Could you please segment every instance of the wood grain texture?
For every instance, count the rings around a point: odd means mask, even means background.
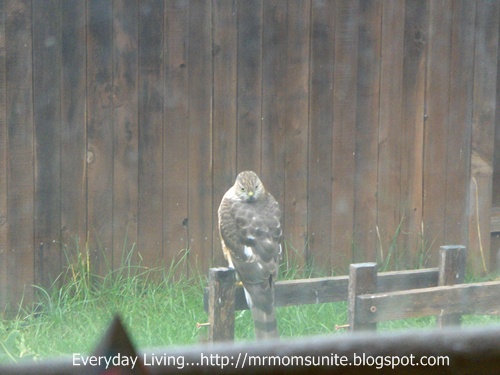
[[[113,49],[112,18],[112,3],[95,0],[87,2],[87,130],[86,134],[87,148],[86,162],[87,174],[87,189],[88,248],[90,252],[91,266],[91,272],[100,275],[106,274],[112,264],[113,198],[113,155],[111,151],[113,147],[113,96],[112,73],[113,69],[112,60]]]
[[[6,120],[7,104],[7,95],[6,58],[5,37],[6,15],[6,9],[4,1],[0,1],[0,35],[4,35],[0,40],[0,311],[4,311],[6,307],[7,293],[7,274],[8,234],[8,226],[7,222],[8,214],[8,194],[7,190],[8,162],[8,125]]]
[[[61,129],[61,73],[62,64],[61,57],[62,53],[61,34],[61,10],[59,1],[33,3],[33,105],[35,152],[35,173],[34,178],[35,188],[34,192],[35,210],[34,214],[36,255],[35,262],[35,283],[39,285],[50,286],[58,277],[61,271],[61,243],[60,239],[61,219],[61,141],[60,137]]]
[[[226,341],[230,341],[234,340],[235,315],[234,297],[236,281],[236,274],[235,270],[228,270],[224,268],[212,268],[209,272],[209,286],[210,284],[208,317],[210,326],[209,329],[209,342]]]
[[[493,168],[494,130],[496,99],[496,84],[498,45],[499,11],[499,3],[481,1],[477,3],[474,63],[473,116],[471,151],[471,168],[469,218],[469,247],[470,261],[476,269],[481,268],[487,273],[491,254],[487,253],[490,246],[490,218],[492,190],[491,188]]]
[[[424,139],[423,168],[423,207],[422,212],[425,225],[423,229],[425,235],[431,246],[431,264],[437,264],[439,246],[444,245],[445,231],[446,198],[442,196],[443,189],[446,185],[447,177],[448,117],[449,109],[450,87],[451,30],[452,24],[452,1],[430,2],[429,7],[429,32],[427,58],[425,98],[426,98]]]
[[[213,200],[213,210],[212,219],[214,223],[213,250],[213,265],[218,266],[226,266],[227,262],[224,258],[221,246],[221,240],[219,235],[217,211],[223,196],[228,189],[232,186],[237,175],[236,138],[237,140],[237,101],[235,100],[237,93],[237,33],[238,29],[237,20],[237,2],[233,2],[229,5],[226,0],[213,0],[213,27],[214,49],[213,68],[214,72],[213,83]]]
[[[123,1],[115,1],[113,7],[113,38],[114,42],[113,57],[113,77],[114,97],[113,164],[113,268],[118,268],[125,264],[125,259],[130,259],[133,265],[139,262],[137,251],[130,255],[138,241],[138,166],[139,154],[138,83],[138,3]]]
[[[425,103],[425,69],[427,56],[428,30],[428,11],[429,1],[424,2],[412,0],[405,3],[404,53],[403,67],[401,146],[401,169],[400,173],[402,212],[402,250],[406,256],[405,263],[414,265],[425,244],[423,240],[425,234],[422,230],[422,207],[423,193],[422,189],[423,167],[423,147]]]
[[[438,287],[418,289],[410,292],[404,291],[358,296],[356,306],[357,310],[356,315],[357,320],[364,323],[370,323],[424,316],[446,314],[477,314],[481,315],[492,314],[499,314],[500,310],[496,297],[500,291],[500,282],[495,281],[483,283],[457,285],[444,288]]]
[[[330,269],[334,266],[332,252],[343,253],[337,244],[333,245],[331,241],[332,215],[332,134],[333,115],[332,111],[333,95],[334,27],[335,16],[333,3],[327,2],[313,1],[311,7],[310,86],[308,166],[308,200],[307,204],[308,226],[306,260],[321,268]]]
[[[140,127],[138,145],[138,179],[138,205],[138,250],[143,260],[143,264],[149,267],[162,265],[163,251],[163,211],[162,207],[163,199],[163,126],[162,121],[164,117],[163,106],[163,72],[161,68],[163,56],[163,21],[164,1],[152,1],[139,4],[139,13],[138,88],[139,92],[138,107],[138,114]]]
[[[282,207],[284,236],[287,252],[287,268],[293,264],[304,265],[306,260],[304,256],[307,246],[307,213],[308,179],[308,135],[309,129],[308,116],[310,87],[309,86],[309,67],[310,59],[309,52],[311,44],[309,38],[311,30],[311,3],[298,0],[288,1],[287,22],[287,54],[286,89],[286,107],[284,115],[285,137],[284,203]]]
[[[164,19],[165,32],[164,75],[165,79],[164,92],[163,145],[164,149],[163,158],[164,162],[163,195],[163,236],[164,260],[166,268],[177,263],[187,250],[189,246],[188,239],[188,190],[189,150],[188,146],[189,142],[188,76],[190,69],[188,64],[189,30],[189,1],[182,0],[165,2],[165,14]],[[186,272],[186,269],[178,269],[179,272]]]
[[[359,264],[350,264],[349,274],[348,297],[348,314],[349,328],[351,332],[368,330],[372,331],[376,330],[376,325],[372,322],[366,322],[359,319],[358,308],[358,296],[361,295],[370,294],[376,291],[377,279],[377,267],[376,263],[359,263]]]
[[[31,2],[27,1],[7,2],[5,10],[6,14],[5,32],[6,48],[6,95],[7,111],[6,115],[8,151],[7,162],[7,223],[8,229],[6,261],[5,268],[7,272],[5,289],[7,293],[7,297],[4,303],[16,312],[18,302],[30,303],[33,299],[34,267],[35,262],[34,225],[34,172],[33,161],[34,157],[33,90],[32,76],[33,72],[32,57],[33,50],[32,21],[32,11]]]
[[[86,4],[77,0],[61,1],[61,47],[63,52],[61,58],[61,157],[61,242],[63,246],[63,251],[67,254],[70,261],[76,259],[77,251],[84,251],[87,238],[87,163],[86,112],[87,77],[86,73],[87,49],[79,47],[86,43],[86,28],[87,23]],[[67,257],[63,257],[64,265]]]
[[[380,73],[380,98],[378,144],[378,178],[377,201],[377,236],[378,260],[383,261],[392,256],[391,252],[398,251],[401,243],[398,239],[398,229],[402,220],[401,183],[400,177],[401,165],[402,94],[404,45],[404,25],[405,3],[396,0],[383,2],[382,16],[381,53],[384,57],[381,62]],[[391,244],[399,245],[395,247]]]
[[[440,249],[439,273],[438,286],[449,286],[463,283],[465,278],[467,254],[465,246],[441,246]],[[454,326],[461,325],[461,314],[455,314],[447,315],[441,314],[436,317],[437,327],[441,328],[449,325]]]
[[[463,227],[468,221],[469,199],[462,199],[468,196],[470,176],[472,107],[474,59],[472,51],[474,47],[476,3],[467,1],[453,1],[453,14],[450,69],[450,92],[448,122],[448,129],[446,203],[445,243],[462,244],[468,244],[468,231],[464,231]]]
[[[340,1],[336,3],[335,24],[335,39],[334,48],[335,60],[333,66],[333,98],[332,105],[333,109],[332,150],[332,190],[331,194],[332,204],[331,242],[336,248],[335,265],[341,273],[346,273],[349,265],[353,260],[354,199],[355,187],[356,147],[356,122],[357,94],[359,42],[358,34],[359,10],[359,1]]]
[[[286,99],[285,88],[286,68],[287,4],[281,0],[263,1],[263,14],[262,49],[267,52],[262,58],[262,99],[261,154],[260,177],[268,190],[278,202],[282,209],[284,206],[284,186],[285,164],[284,160],[285,150],[285,121]]]
[[[492,195],[492,202],[491,207],[492,224],[490,230],[491,231],[490,248],[491,269],[500,269],[500,236],[497,224],[495,229],[493,223],[493,217],[498,215],[497,207],[500,207],[500,147],[496,146],[500,144],[500,106],[499,102],[500,94],[500,75],[497,70],[496,96],[495,127],[495,143],[493,159]],[[498,69],[498,62],[500,58],[500,47],[497,52],[497,67]]]
[[[377,261],[377,233],[376,229],[377,221],[378,146],[380,95],[380,64],[382,28],[381,20],[382,12],[382,1],[360,2],[360,21],[358,55],[358,74],[356,96],[356,123],[354,188],[353,261]]]
[[[260,176],[262,131],[261,127],[262,119],[262,35],[262,17],[263,7],[262,0],[246,1],[237,3],[238,31],[237,36],[238,40],[237,69],[238,74],[237,85],[237,137],[236,141],[237,163],[237,172],[252,170]]]
[[[190,265],[194,270],[194,274],[204,272],[212,263],[212,254],[213,234],[216,227],[213,222],[212,209],[212,100],[212,55],[211,30],[212,26],[211,15],[211,2],[202,0],[193,2],[189,12],[189,49],[188,54],[189,74],[188,78],[189,96],[189,148],[188,213],[189,255]]]
[[[306,279],[278,281],[275,285],[276,300],[275,302],[277,307],[336,302],[347,301],[348,295],[349,276],[337,276],[333,277],[326,277]],[[377,273],[376,292],[381,293],[412,289],[425,288],[437,286],[439,275],[438,268],[431,268],[426,269]],[[235,310],[249,310],[244,293],[243,287],[237,286],[235,290]],[[207,286],[204,292],[204,310],[208,312],[208,305],[209,291]]]

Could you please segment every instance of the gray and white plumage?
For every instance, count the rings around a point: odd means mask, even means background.
[[[274,303],[274,285],[278,272],[282,233],[281,224],[281,214],[278,203],[271,194],[266,191],[257,174],[250,171],[244,171],[238,175],[234,184],[225,194],[218,209],[219,229],[224,255],[230,266],[236,270],[239,278],[243,284],[247,301],[252,311],[257,338],[267,338],[278,337]]]

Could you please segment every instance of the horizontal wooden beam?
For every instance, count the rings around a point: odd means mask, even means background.
[[[275,286],[276,300],[276,306],[281,307],[308,304],[326,303],[347,301],[349,277],[347,276],[316,278],[297,280],[278,281]],[[426,269],[386,272],[378,274],[377,283],[377,292],[387,292],[408,289],[426,288],[427,287],[436,286],[438,282],[438,268],[430,268]],[[235,310],[238,311],[248,309],[243,289],[240,285],[235,289]],[[208,311],[208,288],[205,288],[204,299],[205,311]]]
[[[389,292],[410,289],[416,289],[437,286],[438,283],[439,273],[437,266],[436,268],[431,268],[415,270],[395,271],[379,273],[377,277],[377,292]]]
[[[424,316],[459,313],[464,314],[500,314],[498,299],[500,292],[500,281],[491,282],[463,284],[446,287],[435,287],[412,290],[362,295],[357,297],[356,304],[356,319],[362,323],[370,323]]]

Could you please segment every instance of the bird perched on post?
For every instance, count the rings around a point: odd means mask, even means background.
[[[235,269],[243,285],[247,302],[252,311],[256,335],[258,339],[279,337],[275,315],[274,296],[274,285],[278,272],[282,233],[281,224],[281,214],[278,203],[271,194],[266,191],[257,174],[251,171],[244,171],[238,175],[234,184],[224,195],[218,210],[219,229],[224,255],[228,262],[230,267]]]

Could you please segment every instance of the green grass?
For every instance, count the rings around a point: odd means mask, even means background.
[[[196,323],[207,319],[202,304],[202,294],[203,284],[200,279],[183,279],[176,281],[165,278],[161,280],[147,278],[153,274],[157,274],[159,270],[148,270],[134,276],[109,275],[88,285],[84,278],[69,281],[60,288],[48,291],[38,288],[39,304],[31,311],[20,311],[15,319],[0,321],[0,341],[5,344],[0,349],[0,361],[11,360],[28,357],[35,358],[64,355],[76,352],[90,352],[96,345],[113,316],[118,312],[138,347],[161,346],[192,343],[198,341],[200,333],[196,328]]]
[[[206,275],[174,277],[176,269],[183,266],[184,258],[170,267],[167,271],[130,265],[130,258],[134,247],[123,260],[121,268],[102,277],[91,274],[89,259],[77,251],[76,259],[68,260],[67,272],[49,289],[36,288],[37,304],[31,309],[20,310],[14,319],[0,319],[0,363],[15,362],[30,358],[36,359],[92,352],[114,315],[119,313],[136,347],[141,348],[192,344],[206,341],[207,327],[197,328],[196,324],[206,322],[207,316],[203,309],[203,290],[207,283]],[[339,303],[287,307],[278,309],[277,313],[280,335],[285,338],[321,334],[341,334],[346,331],[336,331],[335,326],[347,323],[347,305],[343,302]],[[435,321],[433,317],[379,323],[379,330],[434,327]],[[236,340],[250,340],[254,338],[253,325],[250,311],[236,312]],[[281,279],[297,279],[311,276],[314,272],[307,266],[301,267],[291,261],[287,261],[288,269],[281,272]],[[464,317],[464,324],[472,325],[499,323],[500,317]]]
[[[64,284],[61,288],[47,291],[39,288],[40,301],[37,309],[20,311],[15,319],[0,320],[0,362],[11,362],[29,358],[42,358],[66,355],[76,352],[87,353],[92,351],[115,313],[119,313],[136,346],[140,348],[191,344],[206,341],[207,327],[197,329],[196,324],[207,321],[207,316],[203,309],[203,289],[206,285],[205,277],[185,278],[175,281],[167,277],[160,280],[147,277],[146,273],[157,273],[159,270],[149,270],[135,276],[125,276],[109,275],[92,285],[85,276]],[[283,337],[299,336],[335,332],[335,325],[346,323],[346,303],[337,303],[284,308],[278,309],[279,326]],[[254,338],[252,317],[250,311],[236,312],[236,340],[248,340]]]

